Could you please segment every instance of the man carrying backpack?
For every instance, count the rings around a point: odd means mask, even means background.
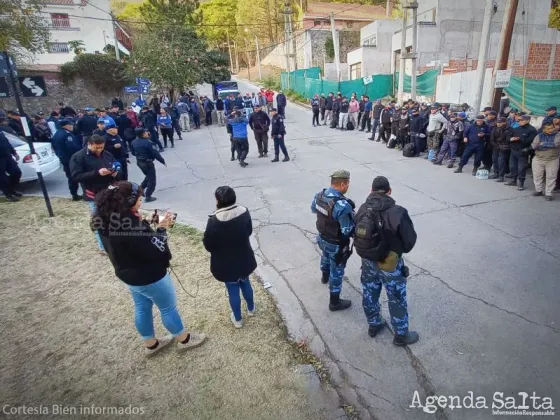
[[[337,170],[331,176],[331,187],[323,190],[316,194],[311,205],[312,212],[317,215],[316,227],[319,233],[317,243],[322,251],[320,267],[322,272],[322,284],[329,283],[330,295],[329,311],[339,311],[351,307],[351,300],[340,299],[340,295],[345,266],[352,252],[350,246],[350,240],[354,230],[354,203],[344,196],[348,189],[350,182],[350,173],[345,170]]]
[[[404,264],[402,255],[411,251],[416,242],[417,236],[412,222],[406,209],[395,204],[394,200],[390,197],[392,191],[388,179],[382,176],[378,176],[373,181],[371,193],[359,210],[355,218],[355,226],[354,246],[358,254],[362,258],[361,277],[363,296],[363,307],[369,326],[368,335],[374,338],[385,326],[385,321],[382,317],[379,301],[382,285],[386,288],[391,321],[395,334],[393,343],[398,346],[404,346],[418,342],[419,336],[417,332],[409,331],[406,291],[406,279],[408,275],[408,269]]]

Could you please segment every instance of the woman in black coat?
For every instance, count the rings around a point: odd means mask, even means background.
[[[232,310],[231,319],[236,328],[242,328],[241,302],[240,293],[241,292],[247,304],[247,316],[254,316],[256,310],[253,298],[253,290],[248,276],[254,271],[257,265],[249,239],[252,233],[252,220],[247,208],[237,205],[235,192],[231,187],[222,186],[217,188],[215,195],[217,203],[217,210],[209,217],[203,240],[204,246],[211,255],[211,272],[218,281],[224,282],[228,291],[230,305]]]

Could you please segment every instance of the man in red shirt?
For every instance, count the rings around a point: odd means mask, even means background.
[[[264,93],[266,98],[268,112],[270,112],[273,106],[274,97],[274,93],[271,89],[267,89]]]

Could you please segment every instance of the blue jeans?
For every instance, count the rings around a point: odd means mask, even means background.
[[[104,247],[102,242],[98,231],[96,230],[94,233],[95,237],[97,241],[98,245],[100,251],[104,251]],[[96,209],[96,205],[94,201],[89,201],[88,204],[92,215],[95,213]]]
[[[322,251],[322,254],[320,264],[320,268],[322,272],[329,273],[329,288],[331,293],[340,293],[345,269],[345,264],[336,264],[335,258],[339,250],[339,245],[331,243],[322,239],[320,235],[317,238],[317,243]]]
[[[155,338],[153,322],[153,304],[155,303],[161,314],[163,324],[168,331],[175,337],[181,335],[185,330],[176,305],[177,303],[175,289],[172,281],[168,273],[163,278],[156,282],[145,286],[128,286],[130,290],[135,306],[135,326],[140,335],[143,340],[147,340]]]
[[[240,290],[247,304],[247,309],[252,312],[255,308],[254,303],[253,290],[250,281],[248,277],[244,278],[234,282],[225,282],[225,284],[228,294],[230,305],[236,321],[242,321],[241,309],[241,305]]]

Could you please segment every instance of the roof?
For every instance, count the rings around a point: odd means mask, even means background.
[[[304,14],[304,19],[309,19],[328,18],[332,11],[334,14],[335,20],[362,20],[366,19],[372,21],[379,17],[385,17],[386,13],[385,7],[381,6],[364,5],[343,3],[308,3],[307,10]]]

